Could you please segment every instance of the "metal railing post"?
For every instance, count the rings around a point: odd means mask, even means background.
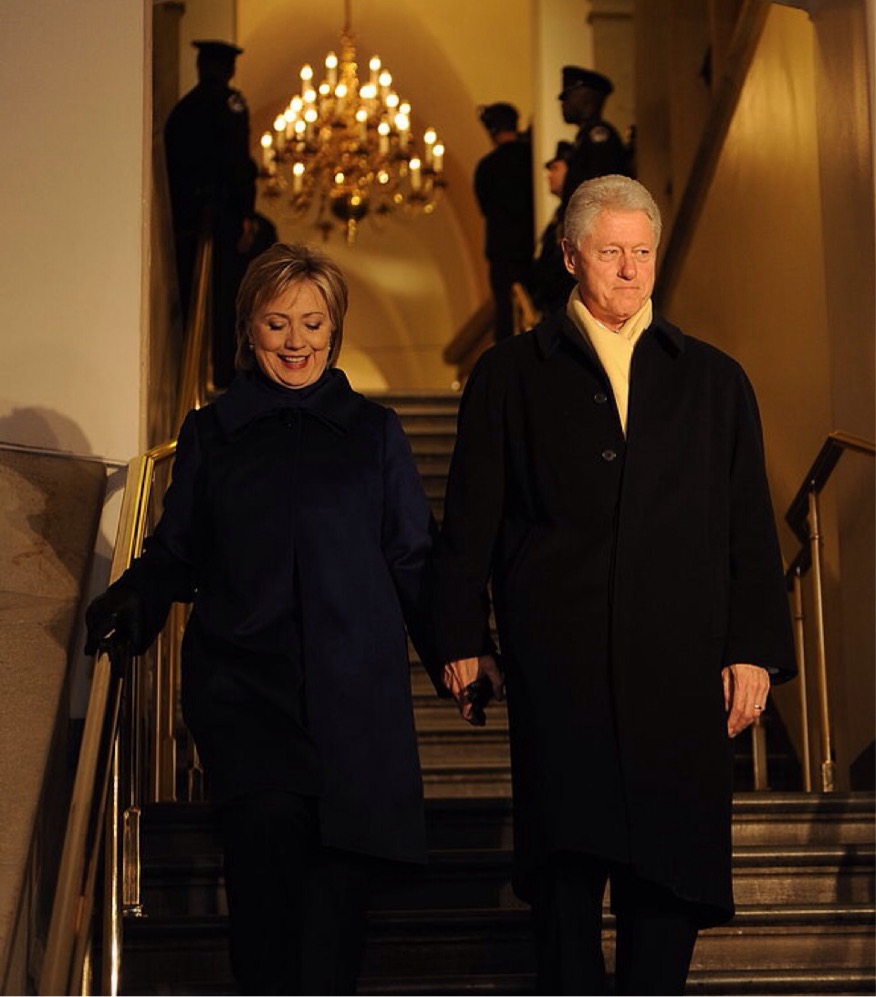
[[[751,726],[753,770],[753,787],[755,791],[769,790],[766,738],[766,730],[762,717],[757,717]]]
[[[824,622],[823,583],[821,553],[822,536],[820,530],[819,507],[817,493],[812,489],[808,496],[809,524],[809,537],[812,567],[813,609],[816,634],[816,658],[822,757],[821,770],[822,792],[834,792],[836,784],[836,768],[830,723],[830,718],[825,626]]]
[[[798,669],[798,690],[801,715],[801,742],[803,786],[805,792],[812,792],[812,771],[806,663],[803,594],[801,572],[799,566],[793,573],[793,616],[794,636]]]

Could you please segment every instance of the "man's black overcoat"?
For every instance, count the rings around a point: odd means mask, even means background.
[[[627,437],[623,433],[609,381],[588,344],[565,313],[560,311],[532,331],[492,348],[480,358],[465,388],[448,486],[439,559],[438,613],[447,661],[482,651],[490,581],[506,675],[511,731],[517,889],[526,898],[528,876],[547,852],[572,849],[631,864],[644,876],[701,905],[701,924],[720,922],[732,913],[731,852],[732,743],[727,734],[720,672],[728,663],[753,663],[777,670],[776,681],[794,672],[790,623],[753,391],[742,369],[729,357],[657,317],[642,336],[632,358]]]
[[[320,795],[320,821],[323,844],[393,859],[421,861],[425,855],[421,781],[412,711],[406,623],[424,661],[429,661],[427,567],[434,533],[431,514],[407,440],[394,412],[353,392],[341,370],[330,370],[314,388],[289,390],[253,373],[239,376],[216,402],[189,414],[182,428],[163,515],[145,551],[117,584],[133,586],[143,598],[148,615],[147,644],[161,625],[171,600],[193,601],[182,653],[184,715],[203,757],[211,797],[220,804],[260,788],[286,788]]]

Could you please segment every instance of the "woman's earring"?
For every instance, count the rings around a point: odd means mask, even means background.
[[[254,344],[252,340],[250,339],[247,344],[248,348],[250,351],[254,350]]]

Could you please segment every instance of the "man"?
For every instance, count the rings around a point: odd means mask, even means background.
[[[793,646],[782,568],[765,472],[756,401],[744,372],[731,358],[654,314],[651,300],[661,223],[658,209],[647,189],[627,177],[607,176],[580,185],[565,214],[564,260],[578,283],[565,310],[482,355],[465,387],[448,485],[437,571],[436,622],[444,644],[445,682],[466,719],[474,719],[467,687],[478,677],[500,695],[507,685],[514,797],[515,891],[533,907],[540,994],[605,994],[600,933],[604,888],[609,879],[617,925],[616,994],[681,994],[699,928],[727,921],[734,911],[731,876],[732,739],[754,721],[766,704],[771,683],[794,675]],[[504,675],[490,653],[488,585],[492,594]]]
[[[561,209],[564,210],[572,194],[584,180],[607,174],[629,175],[627,151],[616,129],[602,117],[605,101],[613,91],[613,84],[607,77],[594,71],[574,66],[567,66],[562,68],[562,88],[558,98],[561,103],[563,121],[579,126],[572,150],[567,158],[568,168],[561,197]]]
[[[527,285],[533,255],[534,237],[531,142],[518,133],[518,110],[508,103],[495,103],[479,109],[479,118],[490,136],[494,148],[477,163],[474,178],[474,190],[485,221],[485,254],[489,267],[489,279],[495,306],[494,336],[497,342],[514,334],[512,286],[516,281]]]
[[[539,253],[534,262],[530,280],[530,290],[534,306],[544,315],[564,306],[575,283],[574,277],[566,270],[561,243],[562,231],[560,206],[559,205],[541,235]],[[560,199],[568,167],[567,159],[573,148],[570,142],[558,141],[554,155],[544,164],[550,193]]]
[[[173,108],[163,129],[175,242],[180,299],[184,323],[188,321],[197,246],[202,231],[209,230],[213,234],[212,311],[213,380],[216,387],[226,387],[233,375],[235,343],[234,319],[236,294],[245,266],[245,259],[252,237],[257,167],[249,152],[249,113],[243,94],[229,86],[241,48],[223,41],[196,41],[198,82]]]

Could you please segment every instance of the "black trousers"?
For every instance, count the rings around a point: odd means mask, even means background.
[[[665,888],[637,877],[631,870],[588,855],[566,852],[553,855],[539,876],[532,905],[538,972],[538,994],[549,995],[571,994],[580,995],[682,995],[697,936],[697,926],[692,917],[692,908]],[[610,879],[617,924],[614,989],[609,991],[602,945],[602,917],[605,886]]]
[[[319,839],[316,799],[280,791],[262,791],[218,810],[218,823],[224,849],[232,969],[241,995],[354,994],[361,961],[368,904],[379,861],[321,846]]]

